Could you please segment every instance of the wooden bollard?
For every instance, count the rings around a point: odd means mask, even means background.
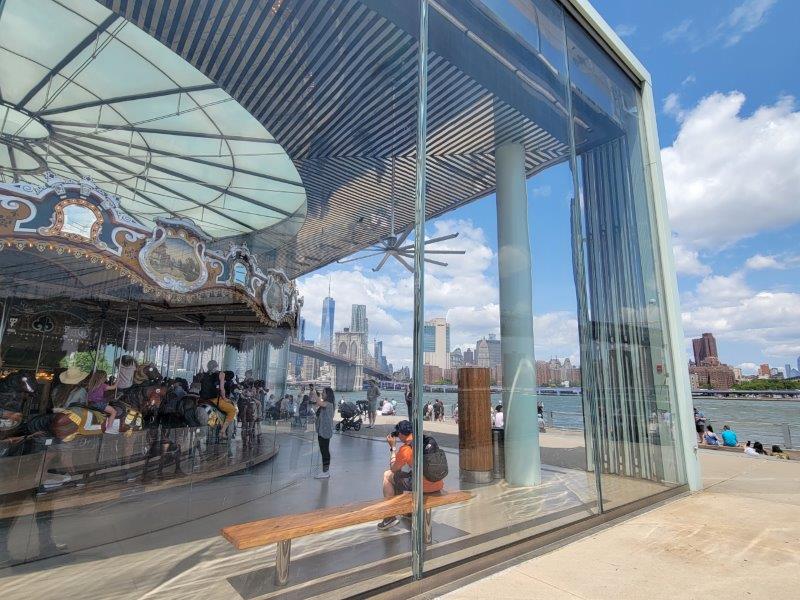
[[[460,477],[463,481],[473,483],[488,483],[492,481],[493,458],[492,450],[490,381],[490,369],[482,367],[465,367],[458,370],[458,400],[459,454]]]

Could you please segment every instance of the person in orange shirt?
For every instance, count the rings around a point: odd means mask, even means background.
[[[412,491],[413,445],[412,424],[407,420],[401,420],[395,427],[395,431],[386,438],[389,446],[391,455],[388,470],[384,472],[383,481],[383,497],[388,499],[400,494]],[[423,477],[423,493],[434,493],[443,490],[444,480],[432,482]],[[381,530],[389,529],[398,523],[398,516],[391,516],[382,520],[377,526]]]

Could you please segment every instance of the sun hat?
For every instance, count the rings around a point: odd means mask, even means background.
[[[88,373],[73,365],[69,367],[66,371],[62,372],[59,377],[60,382],[67,385],[75,385],[81,383],[88,375]]]

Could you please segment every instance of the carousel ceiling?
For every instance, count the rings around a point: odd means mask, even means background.
[[[306,214],[306,193],[295,165],[263,125],[212,80],[134,24],[92,0],[5,0],[0,6],[0,179],[41,184],[47,169],[66,178],[90,177],[102,188],[119,196],[123,209],[150,228],[157,218],[188,217],[214,240],[243,236],[257,237],[270,229],[293,235],[301,226]]]

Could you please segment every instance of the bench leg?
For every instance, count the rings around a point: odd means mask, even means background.
[[[424,536],[426,545],[432,543],[432,509],[426,509],[424,515]]]
[[[276,586],[284,586],[288,583],[291,548],[291,540],[286,540],[277,543],[276,568],[274,582]]]

